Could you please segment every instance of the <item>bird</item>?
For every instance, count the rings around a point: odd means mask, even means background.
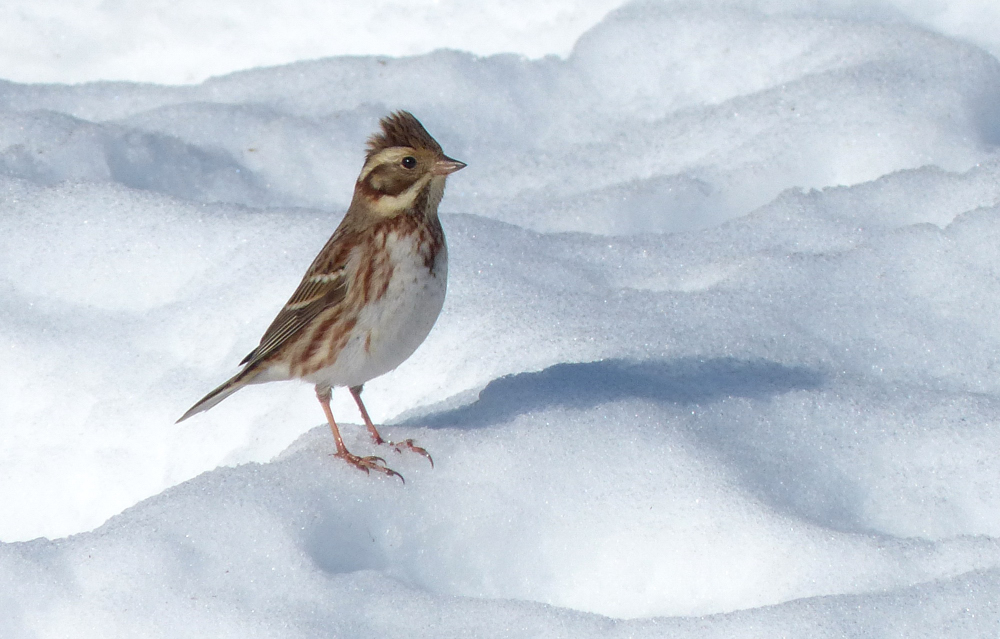
[[[246,385],[297,378],[312,383],[332,433],[338,458],[367,473],[373,471],[404,479],[379,456],[359,456],[347,451],[330,407],[333,387],[348,387],[374,444],[424,455],[434,467],[430,454],[410,439],[400,442],[387,441],[377,431],[360,396],[365,383],[398,367],[425,340],[441,312],[447,287],[447,247],[438,212],[447,177],[467,165],[445,155],[440,145],[411,113],[400,109],[379,120],[380,130],[368,138],[364,163],[354,188],[353,198],[340,224],[310,265],[296,289],[264,333],[259,344],[240,362],[241,370],[192,406],[177,423],[210,409]]]

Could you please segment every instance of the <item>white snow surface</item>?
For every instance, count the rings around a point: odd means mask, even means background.
[[[992,2],[720,2],[557,3],[525,17],[526,2],[469,3],[378,0],[328,26],[343,4],[287,3],[268,25],[269,3],[220,3],[180,24],[190,2],[163,4],[161,22],[137,20],[138,2],[97,3],[13,2],[24,27],[0,51],[0,207],[0,637],[995,637],[1000,620],[1000,120],[1000,16]],[[466,169],[451,177],[441,211],[449,246],[449,290],[442,315],[427,341],[398,369],[365,385],[368,408],[392,439],[414,438],[435,460],[372,446],[346,390],[335,393],[334,407],[352,452],[383,455],[407,482],[361,473],[332,457],[333,441],[309,385],[286,381],[244,389],[202,416],[173,424],[191,404],[237,369],[339,221],[379,116],[408,108]],[[29,83],[104,78],[169,82],[245,66],[301,59],[177,86],[120,81],[69,85]],[[251,54],[228,43],[241,24],[269,34]],[[56,64],[50,28],[87,55]],[[103,42],[108,30],[135,23],[125,36]],[[316,45],[324,23],[331,49]]]

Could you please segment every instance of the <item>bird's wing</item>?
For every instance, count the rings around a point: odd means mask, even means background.
[[[346,295],[347,289],[346,268],[344,264],[324,264],[325,268],[320,268],[320,254],[293,294],[264,334],[259,345],[245,357],[241,363],[250,367],[266,358],[286,343],[324,310],[342,301]]]

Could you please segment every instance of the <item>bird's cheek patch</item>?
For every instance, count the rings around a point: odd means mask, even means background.
[[[397,196],[403,193],[408,187],[412,186],[415,180],[410,175],[400,175],[393,171],[376,169],[369,175],[365,181],[370,187],[374,191],[382,196]]]

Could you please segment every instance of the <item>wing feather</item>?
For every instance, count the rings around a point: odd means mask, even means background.
[[[246,364],[248,368],[268,357],[292,338],[323,311],[339,303],[345,298],[347,290],[347,279],[344,265],[340,265],[327,272],[317,272],[311,268],[286,304],[278,314],[264,334],[259,345],[241,361],[241,365]]]

